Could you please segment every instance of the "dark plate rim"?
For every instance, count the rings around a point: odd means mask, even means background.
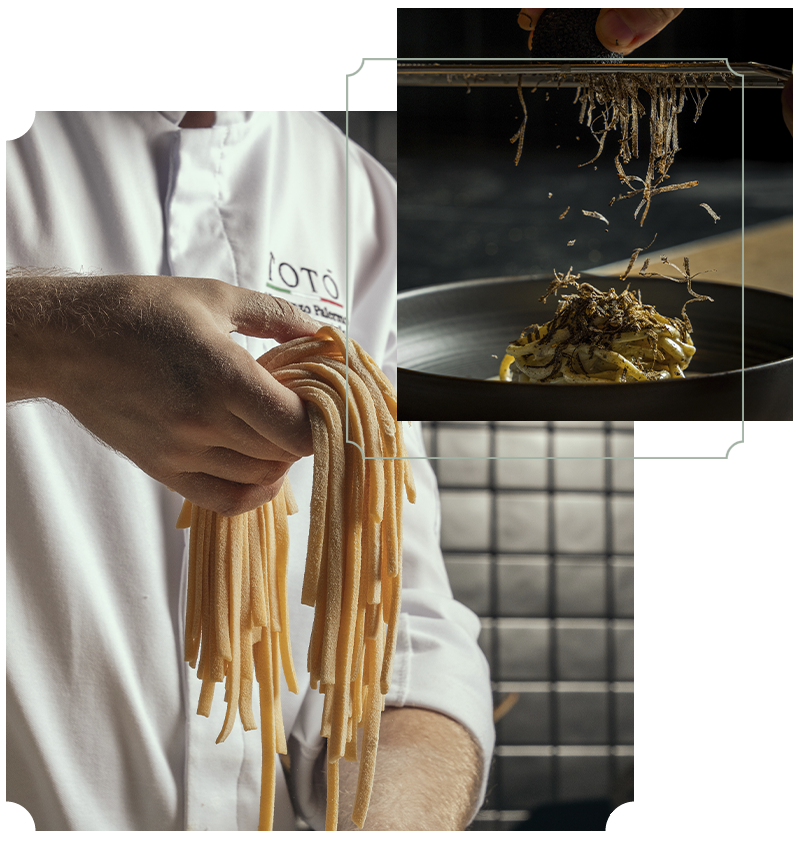
[[[540,384],[533,383],[517,383],[494,380],[459,377],[437,374],[398,366],[397,371],[451,384],[455,383],[474,384],[478,386],[491,387],[515,386],[536,387]],[[686,382],[691,382],[722,379],[729,377],[737,377],[743,373],[764,372],[773,368],[779,368],[794,361],[792,356],[742,369],[705,374],[685,379]],[[608,387],[616,385],[628,386],[643,386],[648,389],[665,388],[684,381],[680,378],[646,382],[621,383],[597,382],[592,384],[572,383],[549,384],[549,388],[572,390],[577,389],[590,389],[594,387]]]
[[[425,286],[398,292],[396,300],[402,300],[433,292],[450,291],[457,288],[490,284],[498,284],[506,282],[551,279],[551,274],[542,273],[538,274],[478,278]],[[763,294],[793,301],[794,296],[753,286],[745,286],[700,279],[693,281],[693,285],[698,286],[712,287],[725,290],[734,289]],[[595,279],[617,283],[621,282],[618,277],[581,272],[579,276],[591,279]],[[658,278],[642,278],[635,276],[631,278],[631,283],[637,280],[645,282],[662,280]]]

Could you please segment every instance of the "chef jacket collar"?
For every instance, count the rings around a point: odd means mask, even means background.
[[[250,119],[254,112],[250,111],[216,111],[214,127],[244,123]],[[178,125],[187,111],[160,111],[159,113],[175,125]]]

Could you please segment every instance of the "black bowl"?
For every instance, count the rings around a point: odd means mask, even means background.
[[[542,305],[537,299],[546,292],[551,277],[537,275],[473,280],[407,291],[398,295],[398,418],[407,420],[792,420],[792,297],[762,290],[696,281],[692,289],[713,298],[714,302],[695,302],[686,309],[693,326],[692,337],[697,349],[686,379],[639,383],[542,385],[493,382],[507,345],[531,324],[548,322],[557,306],[555,297]],[[631,289],[640,291],[644,304],[653,304],[662,315],[678,317],[688,296],[685,285],[661,279],[632,279]],[[601,290],[625,288],[617,279],[582,274],[581,281],[588,281]]]

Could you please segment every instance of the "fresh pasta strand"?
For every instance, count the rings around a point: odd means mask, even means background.
[[[389,688],[402,588],[402,500],[415,501],[415,487],[400,425],[396,419],[396,394],[386,377],[361,347],[331,327],[322,327],[316,335],[281,344],[257,360],[278,380],[307,403],[313,438],[314,474],[302,602],[315,608],[308,655],[311,688],[324,695],[322,733],[327,739],[327,830],[337,830],[340,758],[361,763],[352,819],[361,829],[369,808],[384,697]],[[292,656],[286,593],[289,543],[287,516],[298,510],[287,477],[276,499],[253,511],[229,519],[184,501],[177,528],[190,528],[185,657],[202,682],[198,713],[209,716],[216,683],[225,683],[226,714],[218,742],[228,737],[238,714],[245,730],[257,728],[252,709],[253,673],[259,685],[262,768],[259,830],[273,829],[276,753],[287,753],[281,711],[281,675],[292,693],[298,691]],[[363,734],[362,747],[357,744],[359,728]]]

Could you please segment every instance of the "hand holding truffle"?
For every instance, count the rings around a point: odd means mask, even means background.
[[[600,9],[595,26],[595,34],[604,49],[622,55],[627,55],[656,35],[681,13],[684,9]],[[521,9],[517,20],[522,29],[529,31],[529,50],[532,50],[535,32],[541,19],[542,12],[552,12],[556,14],[568,10]],[[566,55],[546,56],[550,58],[559,57],[575,58],[578,56],[568,48]],[[576,36],[570,32],[571,41],[576,41]]]

